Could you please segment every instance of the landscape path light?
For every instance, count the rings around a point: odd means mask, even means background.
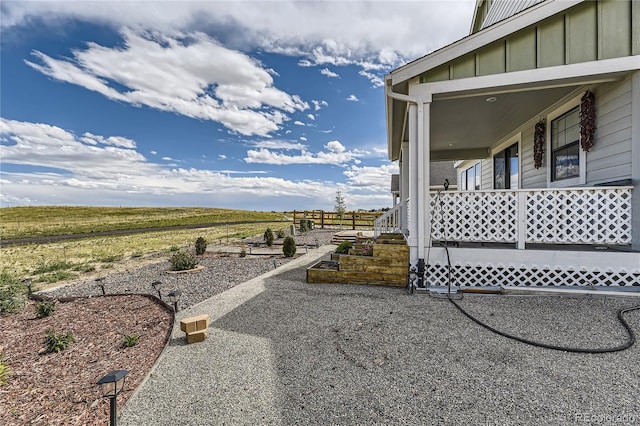
[[[103,377],[96,384],[100,385],[103,397],[110,398],[110,426],[117,426],[117,412],[116,397],[123,390],[126,375],[130,372],[126,370],[113,370]]]
[[[101,277],[95,279],[96,284],[101,288],[102,294],[103,296],[106,295],[105,289],[105,285],[104,283],[105,277]]]
[[[22,280],[22,284],[26,286],[28,290],[28,295],[31,295],[32,293],[32,279],[30,278],[26,278]]]
[[[167,295],[168,297],[169,302],[173,303],[175,312],[178,312],[178,302],[180,298],[182,292],[178,290],[174,290]]]
[[[162,286],[162,282],[160,281],[155,281],[150,285],[157,291],[159,300],[162,300],[161,290]]]

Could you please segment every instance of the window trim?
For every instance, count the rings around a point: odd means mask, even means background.
[[[522,135],[520,131],[507,139],[503,142],[491,149],[490,153],[491,175],[492,182],[491,185],[495,191],[495,180],[494,159],[495,155],[501,152],[515,144],[519,145],[518,146],[518,188],[522,188],[522,169],[523,165],[522,158]]]
[[[551,125],[552,121],[573,109],[580,106],[580,101],[584,93],[581,93],[546,115],[546,132],[545,151],[546,173],[547,187],[552,188],[557,188],[577,186],[586,184],[586,173],[587,157],[585,152],[580,145],[580,140],[578,141],[579,149],[579,176],[577,177],[552,181],[552,171],[551,154],[552,150],[551,137]]]

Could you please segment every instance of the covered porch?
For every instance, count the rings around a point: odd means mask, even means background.
[[[613,87],[626,80],[634,97],[630,122],[640,123],[640,77],[638,57],[627,57],[538,69],[433,82],[411,79],[400,73],[387,76],[386,85],[390,159],[400,161],[399,202],[376,222],[376,233],[403,232],[410,248],[410,284],[416,288],[449,285],[449,270],[456,286],[518,286],[577,285],[640,286],[640,198],[637,194],[640,180],[640,130],[636,124],[631,130],[631,177],[617,180],[613,168],[610,179],[604,171],[588,175],[585,164],[575,185],[567,186],[550,180],[549,154],[545,153],[543,169],[534,168],[533,130],[537,122],[586,91]],[[516,179],[509,189],[492,189],[495,182],[484,182],[480,191],[429,191],[430,186],[442,182],[430,182],[429,171],[431,161],[450,160],[491,159],[497,149],[513,141],[518,144]]]

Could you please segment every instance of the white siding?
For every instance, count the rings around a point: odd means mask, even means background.
[[[602,85],[594,90],[596,98],[596,131],[593,148],[587,155],[587,185],[591,186],[595,184],[631,178],[632,162],[632,139],[631,135],[632,125],[631,80],[627,78],[624,82]]]
[[[481,160],[481,190],[489,190],[493,189],[493,162],[491,158]]]
[[[544,161],[542,167],[535,169],[533,155],[533,143],[535,126],[537,119],[531,120],[523,127],[521,137],[521,154],[520,159],[522,176],[521,180],[522,188],[526,189],[539,188],[544,188],[547,186],[546,179],[546,165]]]

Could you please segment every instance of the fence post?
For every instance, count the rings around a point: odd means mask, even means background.
[[[325,229],[324,228],[325,212],[323,211],[322,210],[321,221],[321,229]]]
[[[517,237],[517,249],[521,250],[525,249],[526,234],[527,220],[526,215],[526,211],[527,191],[517,191],[517,215],[516,219]]]
[[[356,228],[355,222],[356,222],[355,212],[352,212],[352,230],[355,230]]]

